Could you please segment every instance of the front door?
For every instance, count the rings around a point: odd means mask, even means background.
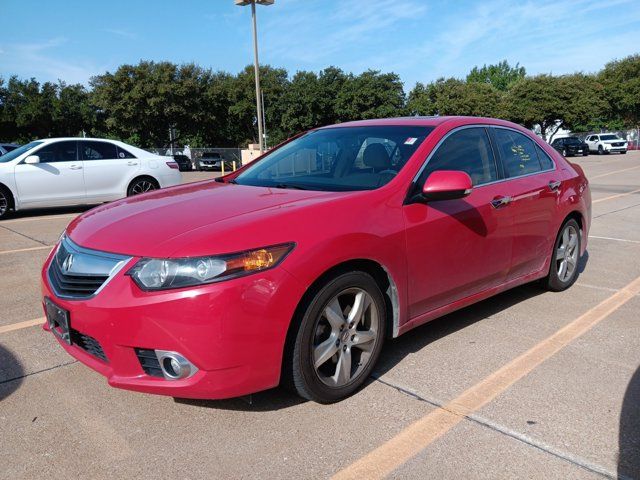
[[[44,207],[80,204],[85,203],[85,195],[83,169],[82,162],[77,159],[77,141],[59,141],[46,144],[32,153],[40,158],[40,164],[27,164],[23,162],[15,166],[15,177],[19,199],[22,206],[35,207],[40,206]]]
[[[460,170],[468,172],[475,187],[467,198],[432,202],[427,204],[415,203],[404,206],[407,245],[409,313],[411,319],[435,309],[501,284],[506,278],[511,257],[513,217],[509,208],[500,202],[504,195],[502,182],[495,183],[499,178],[497,167],[486,128],[473,126],[456,130],[439,145],[419,177],[417,188],[421,189],[429,174],[436,170]]]

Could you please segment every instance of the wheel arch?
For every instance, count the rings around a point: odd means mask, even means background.
[[[385,266],[374,260],[363,258],[357,258],[341,262],[323,271],[308,287],[296,306],[293,316],[288,326],[282,359],[281,372],[281,380],[287,382],[290,378],[290,357],[304,309],[316,294],[329,279],[343,273],[351,271],[360,271],[370,274],[379,287],[384,297],[386,308],[386,317],[385,338],[396,338],[399,334],[400,312],[399,294],[396,281]]]

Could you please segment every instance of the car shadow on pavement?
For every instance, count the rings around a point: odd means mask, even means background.
[[[396,339],[387,342],[383,348],[381,356],[372,376],[364,386],[365,389],[380,376],[390,370],[406,356],[422,349],[431,343],[467,327],[478,321],[488,318],[521,302],[547,292],[541,286],[534,282],[512,289],[473,305],[427,323]],[[306,402],[281,386],[273,389],[243,397],[226,400],[198,400],[173,398],[176,403],[192,406],[225,410],[250,411],[272,411],[287,408]],[[584,253],[579,263],[579,273],[583,272],[588,261],[588,252]]]
[[[9,396],[19,388],[23,380],[24,374],[24,370],[22,365],[16,356],[8,349],[0,344],[0,402]]]
[[[619,440],[618,477],[623,478],[640,479],[640,368],[638,368],[632,378],[627,388],[624,398],[620,417]]]
[[[387,343],[384,347],[377,366],[374,370],[374,377],[378,378],[391,370],[407,356],[421,350],[430,344],[438,340],[463,329],[475,323],[491,317],[498,313],[526,300],[545,293],[544,289],[535,283],[518,287],[434,320],[422,325]]]
[[[274,411],[298,405],[307,401],[299,397],[282,387],[276,387],[276,388],[246,396],[234,398],[226,400],[201,400],[174,398],[176,403],[198,407],[210,408],[224,410],[261,412]]]
[[[35,218],[43,216],[77,214],[83,213],[97,205],[79,205],[81,206],[60,207],[20,210],[16,212],[12,212],[7,218],[7,220],[26,218]],[[0,220],[0,225],[3,223]]]

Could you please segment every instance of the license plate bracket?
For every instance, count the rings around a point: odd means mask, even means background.
[[[47,297],[45,297],[44,302],[46,318],[51,331],[59,338],[70,346],[72,343],[70,331],[70,319],[69,312],[57,305]]]

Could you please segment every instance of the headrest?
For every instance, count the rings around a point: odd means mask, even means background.
[[[390,166],[390,159],[386,148],[381,143],[374,143],[368,145],[365,149],[363,155],[363,162],[366,166],[375,168],[373,170],[388,169]]]

